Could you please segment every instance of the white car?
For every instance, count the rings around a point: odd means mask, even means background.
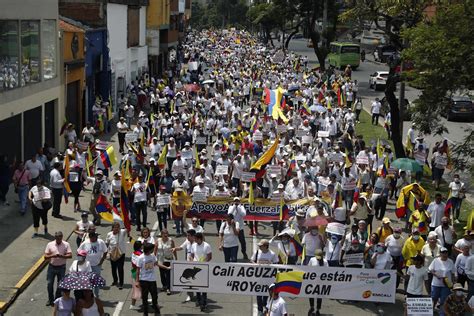
[[[379,88],[385,87],[386,83],[389,73],[388,71],[377,71],[369,76],[369,88],[373,88],[376,90],[381,89]]]

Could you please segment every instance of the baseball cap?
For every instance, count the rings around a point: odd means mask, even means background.
[[[86,257],[88,253],[87,252],[86,250],[78,250],[77,253],[77,255],[82,257]]]
[[[448,252],[448,249],[445,247],[441,247],[440,249],[440,253],[444,252]]]
[[[87,211],[83,211],[81,214],[81,217],[88,217],[89,213]]]
[[[391,222],[389,218],[388,217],[384,217],[382,220],[382,223],[385,224],[390,223]]]

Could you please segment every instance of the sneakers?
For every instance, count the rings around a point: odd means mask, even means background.
[[[134,305],[130,305],[129,309],[132,310],[140,310],[140,307]]]
[[[185,302],[190,302],[191,301],[191,297],[188,295],[185,300]]]

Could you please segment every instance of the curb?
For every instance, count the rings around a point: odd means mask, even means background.
[[[14,302],[18,296],[22,293],[35,278],[46,266],[48,262],[45,260],[43,254],[40,259],[38,259],[35,263],[23,276],[11,290],[10,298],[6,301],[0,301],[0,315],[4,315],[8,309]],[[68,236],[65,241],[69,240],[73,233],[73,230]]]

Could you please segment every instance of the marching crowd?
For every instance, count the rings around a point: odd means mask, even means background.
[[[457,174],[449,185],[449,192],[437,192],[433,198],[419,183],[424,171],[392,167],[395,157],[387,141],[367,139],[357,133],[363,103],[358,94],[358,83],[352,79],[350,66],[343,71],[310,69],[302,57],[288,52],[284,55],[257,42],[246,32],[224,30],[217,31],[189,32],[178,58],[184,66],[173,75],[158,79],[146,75],[132,82],[118,104],[120,117],[116,125],[121,156],[117,170],[110,167],[104,156],[96,123],[88,124],[77,137],[71,125],[65,131],[67,150],[63,153],[55,153],[48,147],[42,148],[24,163],[19,163],[13,176],[22,214],[26,213],[29,199],[33,215],[34,238],[38,237],[40,219],[47,235],[48,210],[52,208],[52,216],[60,220],[65,181],[69,187],[66,195],[74,199],[74,208],[81,216],[75,227],[77,254],[68,271],[90,271],[100,275],[103,261],[110,259],[114,285],[121,289],[130,277],[133,288],[131,309],[141,309],[147,315],[149,294],[155,312],[159,314],[157,279],[159,273],[163,291],[170,295],[170,262],[177,259],[182,250],[187,261],[211,261],[216,251],[222,251],[226,262],[237,262],[240,250],[244,261],[257,264],[280,263],[294,265],[358,267],[368,269],[392,269],[397,271],[397,289],[410,297],[432,296],[434,309],[441,315],[461,315],[474,307],[474,230],[457,237],[452,224],[457,223],[466,188]],[[76,301],[67,290],[54,292],[54,279],[61,280],[66,273],[66,260],[73,257],[70,245],[56,231],[55,240],[46,245],[45,256],[48,261],[48,304],[59,310],[76,310],[85,315],[103,315],[98,289],[75,293]],[[438,189],[444,169],[449,167],[447,143],[436,144],[433,155],[420,134],[417,138],[414,125],[408,134],[410,154],[424,167],[430,159],[433,180]],[[172,198],[227,197],[232,199],[226,215],[215,221],[215,228],[197,216],[187,216],[189,205],[172,206]],[[247,221],[245,217],[253,199],[264,199],[290,205],[291,201],[304,200],[305,207],[296,207],[288,216],[269,222]],[[256,298],[260,315],[287,315],[284,299],[272,292],[270,301],[266,295]],[[115,221],[106,237],[102,240],[95,230],[102,220],[102,196],[117,210],[120,221]],[[262,237],[262,227],[273,233],[259,241],[257,252],[249,253],[245,244],[248,235]],[[207,293],[190,293],[185,302],[195,301],[202,311],[207,311]],[[92,189],[89,211],[79,203],[79,195],[88,186]],[[382,106],[378,99],[371,104],[372,123],[377,125]],[[321,313],[322,299],[309,299],[309,315]],[[154,213],[159,223],[159,236],[152,236],[148,224],[154,221]],[[395,223],[386,215],[392,212],[391,205],[396,205],[400,220]],[[131,257],[131,276],[125,276],[125,256]],[[218,244],[207,243],[205,235],[219,235]],[[127,241],[134,239],[132,254],[127,254]],[[302,254],[290,240],[296,240],[304,247]],[[266,153],[270,158],[262,164],[256,165]],[[325,230],[332,223],[343,230]],[[244,176],[250,172],[255,173],[251,180]],[[169,236],[174,228],[175,238]]]

